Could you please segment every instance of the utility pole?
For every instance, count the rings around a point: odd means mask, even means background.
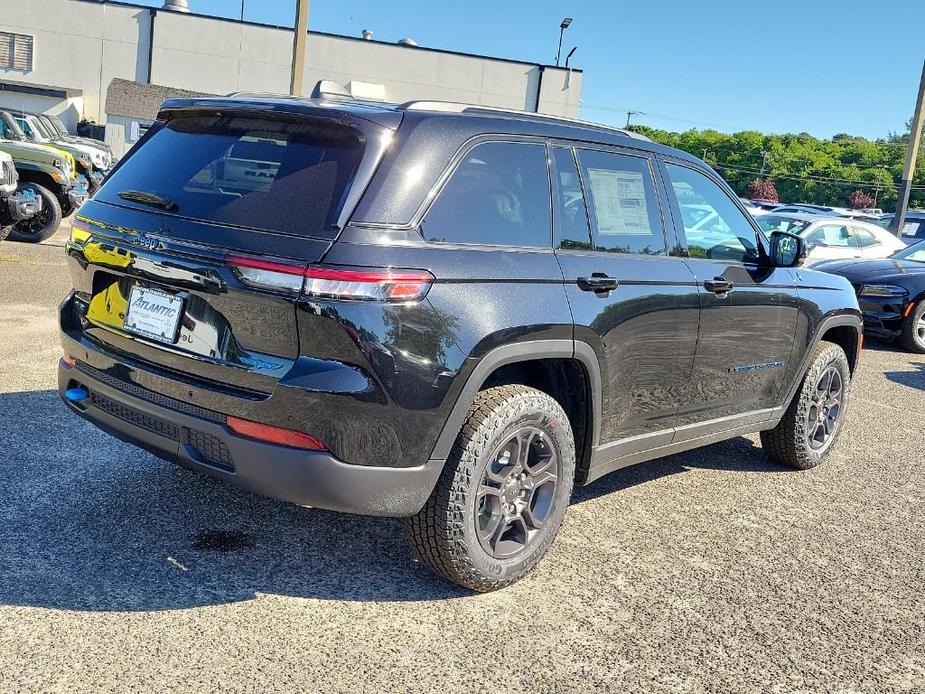
[[[918,151],[920,146],[922,129],[925,118],[925,62],[922,69],[915,111],[912,119],[911,130],[902,177],[899,190],[896,211],[889,228],[896,236],[900,236],[904,225],[910,197],[911,187]]]
[[[296,96],[302,96],[303,81],[308,25],[309,0],[296,0],[296,8],[292,58],[291,70],[290,93]]]
[[[632,116],[637,115],[645,115],[641,112],[635,111],[627,111],[627,118],[625,128],[629,128],[631,124],[631,120]]]
[[[766,151],[762,151],[762,163],[760,172],[760,176],[763,176],[766,168],[769,162],[770,152]]]

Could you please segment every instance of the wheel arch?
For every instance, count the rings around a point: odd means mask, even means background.
[[[587,473],[592,448],[598,444],[600,433],[601,401],[602,396],[600,367],[597,357],[589,345],[571,340],[536,340],[503,345],[495,348],[480,359],[466,380],[442,429],[430,458],[446,461],[477,393],[486,387],[514,383],[530,386],[547,393],[557,400],[569,416],[576,439],[576,484],[582,484]],[[574,385],[569,379],[581,375],[581,401],[577,404],[566,396]]]

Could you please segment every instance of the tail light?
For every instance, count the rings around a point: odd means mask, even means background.
[[[230,256],[225,260],[234,270],[243,283],[253,287],[317,298],[398,303],[418,301],[424,298],[434,280],[433,275],[427,271],[417,270],[337,268],[333,267],[296,265],[282,262],[234,256]]]

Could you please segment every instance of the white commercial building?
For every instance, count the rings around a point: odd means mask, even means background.
[[[107,93],[114,78],[163,87],[212,94],[246,91],[288,93],[293,29],[218,18],[106,0],[0,0],[0,107],[59,114],[72,130],[81,119],[107,123]],[[304,83],[307,93],[320,78],[341,82],[358,98],[398,102],[415,99],[437,99],[572,116],[577,114],[582,82],[582,72],[533,63],[309,31]]]

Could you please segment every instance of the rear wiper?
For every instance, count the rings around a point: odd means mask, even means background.
[[[122,199],[164,209],[168,211],[174,211],[178,210],[178,205],[167,196],[147,191],[133,190],[126,190],[116,194]]]

